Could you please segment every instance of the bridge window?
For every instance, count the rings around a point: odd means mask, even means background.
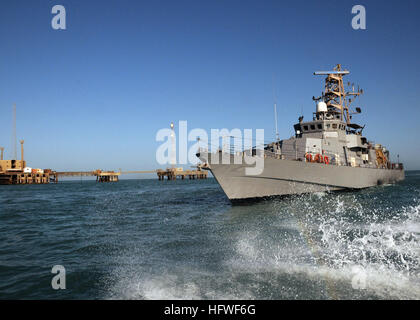
[[[332,124],[332,128],[335,129],[337,129],[337,124],[333,123],[335,124]]]
[[[322,129],[322,124],[319,124],[317,125],[318,129]]]
[[[310,126],[311,130],[315,130],[315,125],[313,124],[311,125]]]
[[[307,125],[304,126],[304,131],[308,131],[309,129]]]

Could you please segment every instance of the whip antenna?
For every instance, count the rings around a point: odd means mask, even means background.
[[[281,140],[279,138],[278,126],[277,117],[277,98],[275,86],[274,81],[274,75],[273,77],[273,91],[274,107],[275,129],[276,139],[277,141]]]

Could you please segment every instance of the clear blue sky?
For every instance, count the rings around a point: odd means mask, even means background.
[[[387,146],[394,155],[398,153],[409,169],[420,169],[419,97],[420,65],[419,53],[420,1],[414,1],[220,1],[38,1],[3,1],[0,6],[0,145],[6,146],[6,158],[11,156],[11,134],[12,104],[17,103],[17,139],[25,139],[25,153],[29,166],[61,170],[108,169],[151,169],[162,167],[155,162],[155,152],[159,143],[155,141],[156,132],[173,121],[188,120],[189,128],[263,128],[267,139],[274,136],[273,105],[273,76],[278,96],[280,137],[287,138],[292,134],[292,128],[303,107],[305,119],[310,118],[314,109],[312,95],[320,95],[323,79],[312,75],[315,70],[332,68],[337,62],[350,69],[349,81],[359,83],[366,92],[359,103],[363,109],[361,124],[367,124],[364,134],[370,139]],[[364,4],[367,11],[367,31],[351,29],[351,7],[356,4]],[[51,7],[56,4],[64,5],[67,12],[67,30],[59,31],[51,29]]]

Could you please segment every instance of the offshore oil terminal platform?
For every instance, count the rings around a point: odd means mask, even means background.
[[[121,174],[133,174],[156,173],[159,180],[165,180],[165,176],[169,180],[183,179],[188,179],[192,180],[197,179],[206,179],[208,176],[208,171],[202,170],[201,166],[197,166],[197,170],[185,170],[182,168],[172,168],[143,171],[104,171],[99,169],[91,171],[57,171],[50,169],[36,169],[28,167],[24,157],[23,139],[21,142],[21,160],[3,160],[4,148],[0,147],[1,152],[0,165],[0,185],[35,184],[40,184],[57,183],[61,177],[74,177],[95,176],[97,182],[118,182]]]
[[[21,159],[17,161],[16,138],[16,105],[13,108],[13,130],[12,135],[14,142],[14,157],[10,160],[4,160],[4,147],[0,147],[1,156],[0,159],[0,185],[40,184],[57,183],[63,177],[85,177],[89,176],[96,177],[96,182],[118,182],[121,174],[135,174],[156,173],[158,180],[166,180],[187,179],[193,180],[196,179],[206,179],[208,176],[208,171],[202,170],[202,166],[198,165],[195,170],[185,170],[182,168],[176,168],[173,166],[164,170],[163,169],[143,171],[112,171],[104,171],[100,169],[89,171],[57,171],[50,169],[37,169],[28,167],[24,157],[24,140],[20,140],[21,150]],[[171,127],[173,131],[173,123]]]

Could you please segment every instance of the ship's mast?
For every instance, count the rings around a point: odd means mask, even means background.
[[[314,73],[314,75],[327,75],[325,82],[325,88],[322,96],[317,98],[312,98],[315,100],[323,100],[326,104],[328,108],[329,113],[340,114],[340,119],[348,124],[352,123],[351,122],[351,115],[349,109],[352,102],[351,98],[347,98],[348,96],[352,96],[356,97],[363,93],[363,90],[358,89],[357,93],[354,90],[354,83],[352,86],[352,91],[346,92],[343,80],[343,76],[351,73],[347,70],[342,70],[339,63],[332,71],[319,71]],[[350,86],[350,83],[347,84]]]

